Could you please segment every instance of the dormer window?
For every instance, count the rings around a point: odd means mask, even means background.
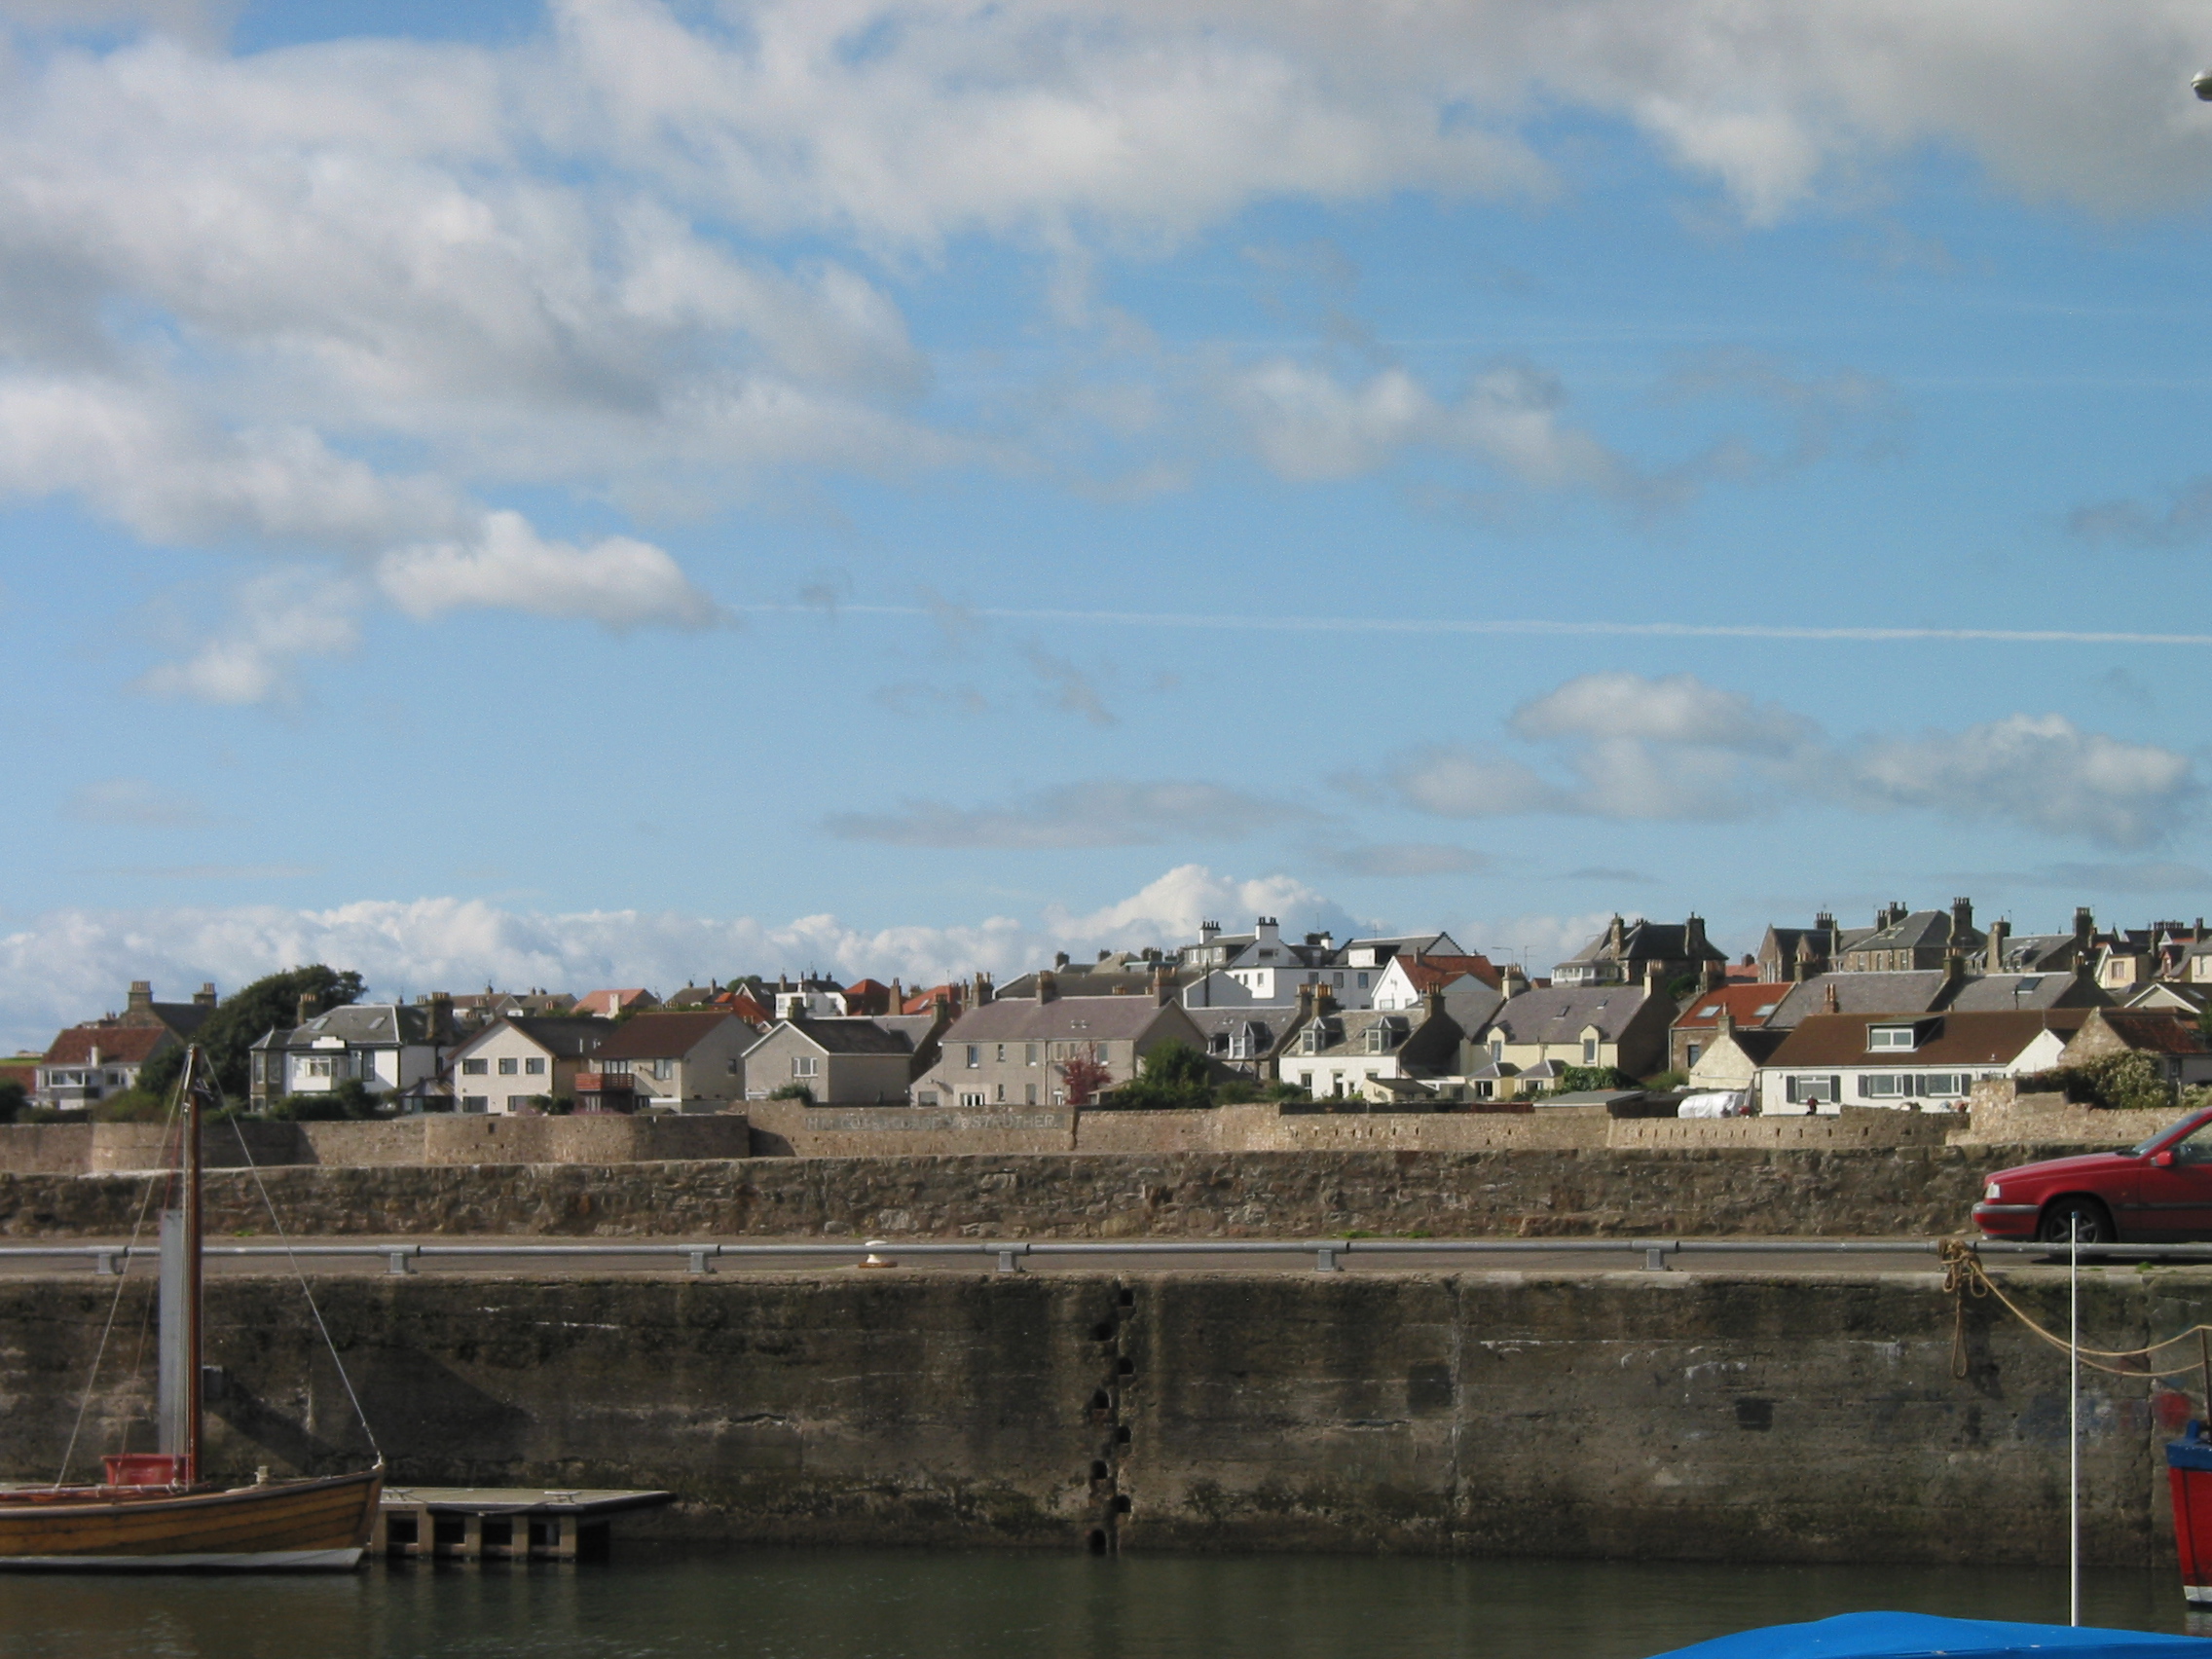
[[[1908,1051],[1916,1048],[1916,1031],[1913,1025],[1870,1026],[1868,1033],[1868,1049],[1872,1051]]]

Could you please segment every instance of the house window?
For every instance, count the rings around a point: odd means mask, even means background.
[[[795,1078],[813,1078],[819,1075],[818,1068],[819,1056],[808,1054],[793,1055],[792,1066],[792,1075]]]
[[[1815,1075],[1793,1075],[1787,1076],[1785,1083],[1786,1101],[1792,1104],[1834,1103],[1840,1099],[1840,1076],[1834,1074]]]
[[[1899,1098],[1904,1093],[1904,1088],[1910,1078],[1897,1074],[1862,1074],[1859,1081],[1860,1097],[1866,1099]]]
[[[1310,1093],[1313,1086],[1313,1073],[1309,1072],[1300,1074],[1300,1087]]]
[[[1501,1039],[1493,1037],[1490,1045],[1491,1059],[1493,1064],[1502,1064],[1503,1051],[1504,1045]]]
[[[519,1074],[519,1059],[513,1056],[500,1056],[498,1061],[498,1074],[501,1076],[514,1076]]]
[[[1005,1063],[1007,1056],[1007,1046],[1003,1043],[995,1045],[995,1058],[997,1063]]]
[[[1363,972],[1356,976],[1356,983],[1358,988],[1365,989],[1369,987],[1369,976]]]
[[[462,1061],[461,1068],[463,1076],[483,1076],[489,1074],[489,1060],[484,1058],[467,1058]]]
[[[484,1095],[462,1095],[461,1100],[461,1109],[463,1113],[482,1114],[487,1113],[489,1108],[489,1097]]]
[[[673,1058],[654,1058],[650,1063],[650,1074],[655,1081],[668,1081],[674,1077],[676,1062]]]
[[[995,1086],[995,1102],[1004,1103],[1006,1096],[1006,1087],[1003,1083]]]
[[[527,1057],[524,1063],[524,1072],[529,1075],[544,1075],[546,1068],[546,1061],[542,1056]]]
[[[1701,1051],[1699,1044],[1691,1043],[1685,1045],[1685,1066],[1694,1067],[1698,1060]]]
[[[334,1074],[334,1058],[329,1056],[313,1056],[308,1060],[305,1075],[312,1078],[331,1078]]]
[[[1910,1051],[1915,1047],[1913,1027],[1906,1025],[1870,1027],[1868,1034],[1868,1047],[1870,1051]]]
[[[1040,1062],[1040,1045],[1036,1043],[1025,1044],[1025,1064],[1032,1067],[1037,1066]]]
[[[979,1069],[981,1062],[981,1045],[966,1045],[965,1061],[967,1069]]]
[[[1582,1043],[1582,1063],[1586,1066],[1597,1065],[1599,1052],[1599,1041],[1594,1038],[1583,1038]]]
[[[985,1097],[981,1089],[960,1091],[958,1095],[958,1105],[962,1107],[981,1107],[986,1104]]]

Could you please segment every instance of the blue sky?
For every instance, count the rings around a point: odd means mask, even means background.
[[[2212,38],[2199,7],[1621,5],[1600,0],[1402,9],[1026,4],[86,5],[0,2],[0,591],[12,619],[5,730],[18,802],[0,897],[0,1039],[34,1043],[147,976],[168,990],[324,957],[397,994],[480,983],[649,983],[807,968],[916,978],[1183,936],[1197,919],[1449,928],[1473,946],[1545,966],[1610,913],[1701,914],[1739,951],[1771,921],[1968,895],[2022,931],[2206,911],[2203,702],[2209,654],[2212,111],[2187,92]]]

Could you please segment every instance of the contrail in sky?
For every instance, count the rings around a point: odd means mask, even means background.
[[[738,611],[759,614],[842,614],[1048,623],[1078,623],[1140,628],[1263,632],[1483,636],[1702,638],[1862,643],[1948,641],[1953,642],[2212,646],[2212,634],[1917,627],[1827,627],[1753,624],[1423,618],[1284,617],[1073,609],[967,607],[948,603],[940,607],[848,604],[823,605],[774,604],[733,607]]]

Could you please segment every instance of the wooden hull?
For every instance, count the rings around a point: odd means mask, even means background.
[[[384,1480],[381,1468],[363,1473],[214,1491],[86,1489],[50,1493],[0,1493],[0,1569],[249,1569],[350,1568],[358,1564],[370,1538]]]

